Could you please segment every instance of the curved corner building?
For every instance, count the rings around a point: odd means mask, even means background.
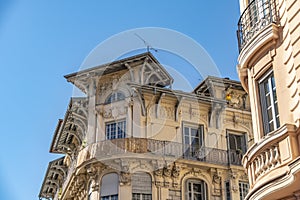
[[[300,115],[300,0],[240,0],[240,8],[241,14],[238,26],[238,31],[239,53],[237,70],[244,89],[248,92],[250,100],[253,124],[254,143],[248,150],[243,159],[243,165],[248,173],[250,188],[246,199],[253,200],[300,199]]]

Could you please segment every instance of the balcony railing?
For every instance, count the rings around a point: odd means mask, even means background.
[[[237,35],[238,39],[239,51],[241,51],[248,42],[252,39],[253,39],[256,34],[267,26],[272,23],[276,23],[277,21],[276,2],[275,0],[253,0],[244,11],[241,16],[238,23],[238,28]]]
[[[140,154],[147,154],[150,156],[162,156],[176,158],[174,159],[180,158],[200,161],[214,164],[225,165],[231,164],[236,165],[241,165],[241,160],[242,156],[235,151],[230,151],[219,149],[206,147],[194,148],[191,146],[187,146],[180,143],[168,141],[163,141],[151,139],[143,138],[126,138],[122,139],[117,139],[102,141],[88,146],[85,150],[87,155],[88,155],[87,159],[95,158],[100,160],[109,158],[113,156],[122,156],[122,155],[135,153]]]

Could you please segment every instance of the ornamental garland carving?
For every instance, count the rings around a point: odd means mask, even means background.
[[[128,107],[121,106],[117,107],[115,107],[109,106],[108,108],[104,108],[103,115],[104,118],[117,118],[123,115],[127,114]]]

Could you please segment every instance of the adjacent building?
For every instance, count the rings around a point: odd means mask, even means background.
[[[277,199],[300,199],[300,128],[299,130],[300,122],[300,1],[296,0],[240,0],[240,5],[241,15],[238,26],[239,55],[238,60],[238,71],[241,83],[249,95],[251,106],[253,125],[254,143],[248,150],[243,159],[243,164],[247,171],[249,178],[250,190],[246,199],[276,200]]]
[[[203,81],[191,92],[184,92],[171,89],[173,79],[160,63],[149,52],[77,72],[64,77],[84,92],[87,97],[72,97],[64,118],[59,120],[54,135],[50,149],[50,153],[59,153],[62,157],[50,162],[39,195],[39,199],[86,200],[184,200],[199,199],[215,200],[244,199],[248,191],[249,184],[247,176],[241,162],[243,154],[247,151],[248,143],[253,143],[252,124],[248,96],[239,82],[215,77],[208,77]]]

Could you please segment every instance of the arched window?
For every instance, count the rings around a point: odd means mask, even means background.
[[[119,179],[118,174],[114,173],[109,173],[111,174],[107,174],[102,177],[101,186],[101,190],[100,192],[101,198],[99,199],[104,200],[118,200],[119,181]]]
[[[132,177],[132,200],[151,200],[152,198],[152,184],[151,177],[148,173],[140,172],[136,172],[138,173],[134,173]]]
[[[125,99],[125,95],[123,93],[119,92],[114,92],[112,93],[106,98],[105,103],[106,104],[112,103],[118,101],[124,100]]]
[[[195,200],[193,199],[202,200],[207,200],[208,198],[207,190],[207,186],[205,182],[201,180],[189,179],[186,183],[186,200]]]

